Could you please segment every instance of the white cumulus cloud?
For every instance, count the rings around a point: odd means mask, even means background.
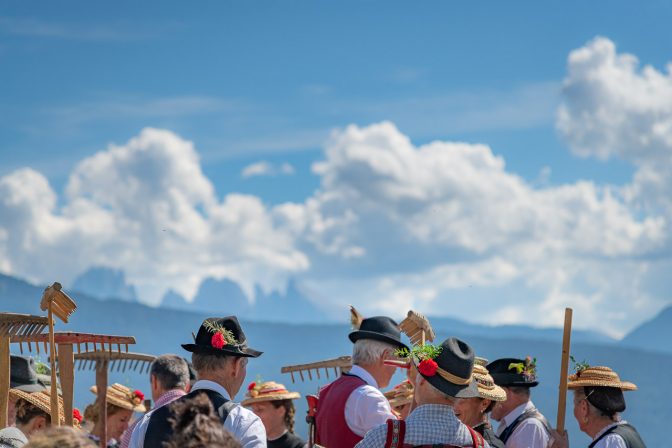
[[[278,225],[273,213],[257,197],[230,193],[222,201],[218,200],[211,182],[203,173],[193,144],[166,130],[146,129],[123,146],[112,146],[81,161],[70,174],[63,206],[58,206],[56,195],[43,175],[30,169],[19,170],[0,179],[0,253],[4,270],[33,280],[46,281],[57,279],[67,283],[92,264],[122,269],[144,297],[156,300],[168,287],[192,297],[203,278],[210,276],[231,278],[240,282],[249,294],[253,294],[255,282],[267,289],[282,287],[287,277],[309,268],[309,259],[294,246],[292,233]]]

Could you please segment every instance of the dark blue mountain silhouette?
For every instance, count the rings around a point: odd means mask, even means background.
[[[656,317],[642,324],[631,332],[623,339],[622,343],[627,346],[636,347],[646,350],[672,353],[672,305],[661,311]]]
[[[101,299],[110,299],[112,298],[129,301],[137,301],[138,298],[134,286],[127,283],[124,271],[106,267],[92,267],[77,277],[73,283],[71,290],[81,292],[93,297]]]

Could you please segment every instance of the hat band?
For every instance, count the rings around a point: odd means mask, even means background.
[[[276,389],[268,389],[260,391],[258,395],[265,395],[277,393],[287,393],[289,392],[285,389],[283,388],[280,388]]]
[[[472,377],[464,378],[454,375],[439,367],[438,366],[437,372],[443,379],[454,384],[461,385],[468,385],[472,382]]]

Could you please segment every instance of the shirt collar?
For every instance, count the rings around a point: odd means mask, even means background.
[[[507,426],[511,425],[513,422],[515,420],[525,412],[531,409],[534,409],[535,407],[531,400],[520,405],[514,409],[508,414],[503,418],[503,420]]]
[[[228,400],[231,400],[229,394],[224,387],[219,384],[212,381],[206,380],[199,380],[192,386],[192,391],[197,390],[201,390],[205,389],[214,391],[218,393]]]
[[[363,368],[357,365],[353,365],[348,373],[356,376],[365,381],[369,385],[378,388],[377,380],[372,376],[369,372]]]
[[[155,403],[155,407],[160,407],[177,399],[187,394],[183,389],[173,389],[166,392],[157,399]]]
[[[599,431],[593,439],[593,441],[596,440],[606,432],[612,428],[626,423],[623,419],[613,423],[606,426],[600,431]]]

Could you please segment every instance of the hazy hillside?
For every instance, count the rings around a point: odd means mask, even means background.
[[[623,339],[622,343],[628,346],[641,348],[645,350],[672,353],[672,305],[661,311],[655,318],[642,324],[630,333]]]
[[[206,314],[147,307],[137,303],[110,300],[100,301],[78,294],[75,298],[79,306],[68,326],[58,325],[58,329],[134,335],[138,342],[135,350],[155,354],[170,352],[187,355],[179,346],[188,341]],[[291,385],[290,377],[279,374],[281,366],[348,354],[351,346],[347,338],[349,326],[340,324],[299,325],[243,321],[251,346],[265,352],[263,356],[250,362],[248,369],[250,382],[259,374],[265,379],[278,380],[303,394],[315,392],[327,379]],[[658,354],[654,356],[638,349],[622,348],[614,344],[600,345],[578,342],[573,345],[572,351],[578,359],[584,359],[593,364],[605,364],[614,367],[623,377],[639,385],[640,391],[628,393],[628,409],[624,416],[638,426],[649,446],[664,446],[667,441],[660,430],[672,417],[672,411],[669,406],[672,394],[668,389],[660,387],[660,372],[672,372],[672,355]],[[438,338],[445,338],[448,334],[463,337],[473,346],[479,355],[491,359],[504,356],[522,356],[530,354],[538,358],[541,385],[534,392],[534,401],[551,421],[555,421],[560,342],[534,338],[490,338],[463,333],[455,324],[451,330],[438,329]],[[0,276],[0,309],[15,312],[39,313],[39,301],[42,289],[6,276]],[[80,372],[76,379],[76,404],[82,408],[94,397],[87,390],[95,381],[91,372]],[[134,374],[113,372],[110,379],[148,391],[148,379]],[[572,411],[568,409],[568,421],[573,445],[586,446],[588,441],[578,430],[572,416]],[[303,401],[298,401],[298,416],[304,415],[306,409]],[[299,416],[297,422],[299,433],[305,433],[305,424]],[[222,309],[217,315],[226,315],[228,310]]]
[[[105,267],[92,267],[77,277],[73,283],[71,290],[80,292],[99,299],[108,299],[113,298],[128,301],[136,301],[138,298],[134,286],[126,282],[125,273],[121,270],[113,269]]]

